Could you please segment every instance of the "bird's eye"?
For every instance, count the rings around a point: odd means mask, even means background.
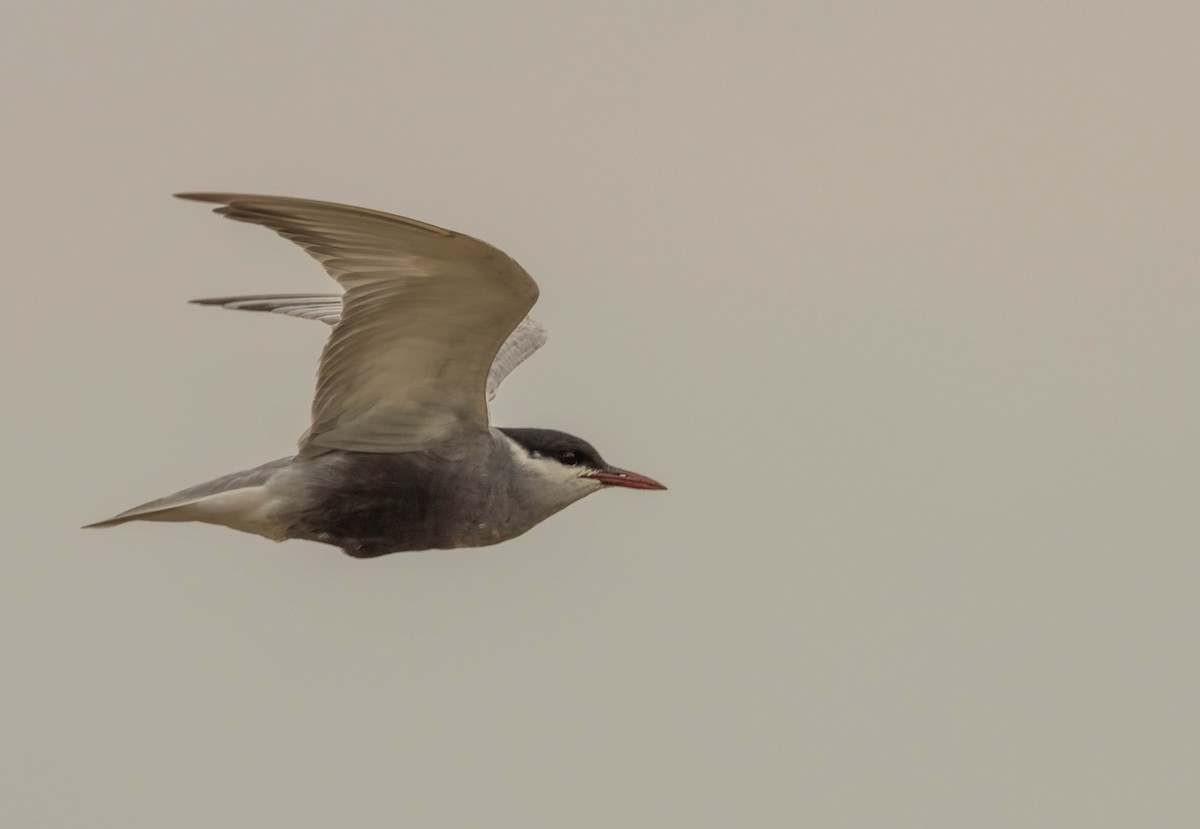
[[[577,452],[569,451],[560,455],[559,459],[562,464],[569,466],[575,466],[582,462],[582,458]]]

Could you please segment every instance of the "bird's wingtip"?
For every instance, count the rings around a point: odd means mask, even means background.
[[[178,199],[206,202],[223,203],[227,198],[224,194],[205,192],[177,192],[172,195]]]

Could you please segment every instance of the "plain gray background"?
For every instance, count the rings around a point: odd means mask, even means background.
[[[16,827],[794,827],[1181,827],[1200,821],[1197,322],[1200,16],[1195,3],[638,3],[6,3],[1,14],[4,261],[4,574],[0,607],[0,823]],[[315,262],[267,232],[222,221],[170,192],[222,189],[324,198],[397,212],[477,235],[512,253],[539,281],[550,344],[508,381],[492,413],[500,424],[560,427],[591,439],[611,461],[663,479],[670,493],[600,493],[502,547],[352,561],[328,546],[268,541],[210,526],[141,524],[84,533],[78,525],[208,478],[288,454],[305,427],[321,325],[184,305],[206,295],[333,289]]]

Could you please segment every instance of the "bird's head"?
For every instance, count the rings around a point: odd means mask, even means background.
[[[559,431],[533,428],[519,429],[504,428],[500,430],[516,444],[520,465],[548,483],[575,494],[574,500],[602,488],[617,487],[646,490],[666,490],[665,486],[643,475],[615,467],[605,462],[595,448],[580,438]]]

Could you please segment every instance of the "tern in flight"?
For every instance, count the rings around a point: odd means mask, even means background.
[[[264,226],[304,248],[342,288],[342,294],[267,295],[197,300],[199,304],[277,313],[325,322],[333,328],[320,359],[310,429],[300,438],[298,454],[204,483],[131,509],[90,527],[109,527],[132,521],[197,521],[222,525],[275,540],[306,539],[335,545],[352,557],[369,558],[397,552],[490,545],[511,539],[583,497],[604,488],[666,489],[650,478],[609,465],[587,441],[555,430],[492,427],[487,405],[504,378],[546,341],[545,328],[527,315],[539,295],[537,283],[510,256],[480,240],[427,223],[368,209],[296,198],[190,192],[179,197],[219,205],[214,211],[231,219]]]

